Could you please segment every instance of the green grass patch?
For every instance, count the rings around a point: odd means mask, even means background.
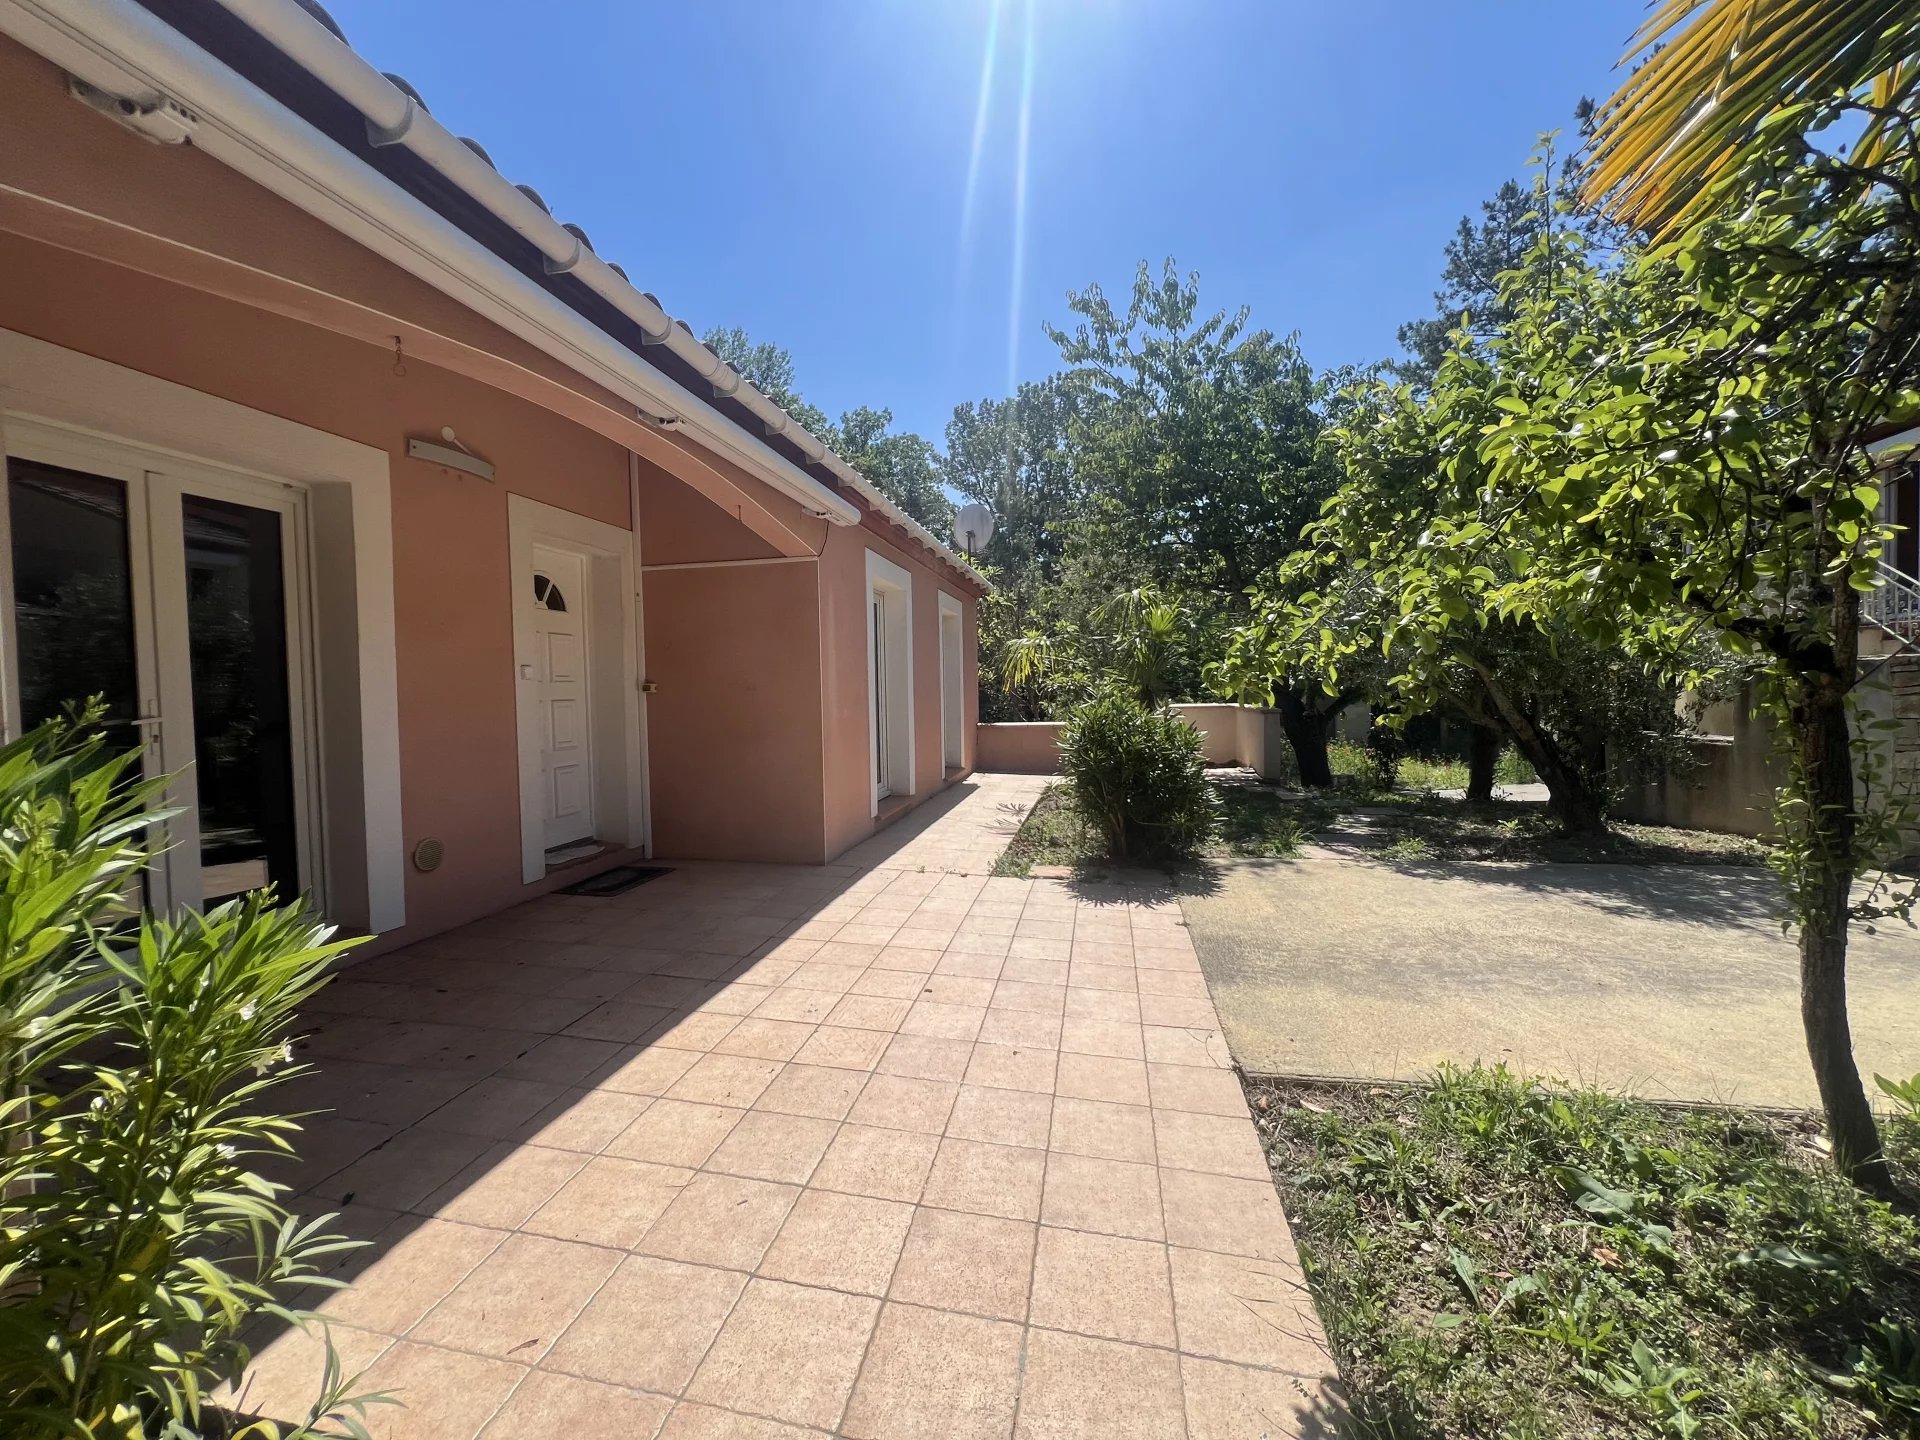
[[[1414,791],[1465,790],[1469,782],[1469,765],[1464,759],[1434,758],[1407,755],[1400,760],[1396,781],[1401,788]],[[1348,741],[1333,741],[1329,747],[1329,761],[1334,774],[1358,785],[1370,785],[1373,777],[1372,763],[1365,746]],[[1513,748],[1502,750],[1496,765],[1496,784],[1511,785],[1535,783],[1538,777],[1529,763]]]
[[[1299,807],[1269,787],[1212,783],[1220,811],[1220,828],[1200,852],[1202,858],[1288,858],[1298,853],[1303,837]],[[1096,838],[1074,810],[1067,785],[1055,782],[1045,790],[994,867],[994,875],[1025,876],[1033,865],[1074,867],[1077,871],[1101,868],[1107,863]]]
[[[1815,1149],[1816,1127],[1806,1118],[1659,1107],[1601,1092],[1554,1093],[1504,1070],[1474,1067],[1411,1088],[1252,1080],[1249,1095],[1354,1412],[1354,1434],[1374,1440],[1506,1437],[1516,1440],[1683,1437],[1717,1440],[1846,1440],[1920,1434],[1920,1232],[1913,1215],[1866,1197],[1835,1175]],[[1890,1126],[1889,1147],[1905,1180],[1913,1183],[1914,1122]]]

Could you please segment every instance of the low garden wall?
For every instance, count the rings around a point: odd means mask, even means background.
[[[1288,751],[1277,713],[1269,709],[1221,703],[1193,703],[1171,707],[1202,733],[1208,766],[1243,766],[1255,770],[1265,780],[1289,774]],[[976,767],[983,772],[1047,774],[1058,773],[1060,721],[981,723],[976,730]]]

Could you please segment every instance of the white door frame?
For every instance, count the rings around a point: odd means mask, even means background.
[[[938,594],[942,754],[943,768],[949,770],[965,769],[964,607],[958,598],[940,590]]]
[[[305,488],[314,563],[311,578],[323,845],[327,891],[318,901],[335,922],[374,934],[404,925],[406,870],[401,792],[390,468],[389,452],[13,331],[0,329],[0,459],[9,429],[35,422],[153,452],[160,470],[181,462]],[[0,720],[17,724],[10,627],[0,627],[0,685],[8,690]],[[11,574],[0,572],[0,594],[12,596]],[[0,557],[11,557],[9,542],[0,544]]]
[[[867,670],[869,741],[871,815],[878,817],[883,799],[915,794],[912,626],[912,576],[906,569],[870,549],[866,551],[865,627],[867,634]]]
[[[639,647],[634,633],[638,619],[634,540],[630,531],[515,494],[508,495],[509,575],[513,636],[523,880],[531,884],[547,875],[541,759],[536,650],[530,610],[521,597],[532,594],[535,546],[581,555],[587,577],[590,734],[594,763],[595,837],[611,845],[643,849],[646,843],[644,748],[641,741]]]
[[[287,482],[196,463],[118,440],[9,415],[5,428],[4,454],[118,481],[126,487],[129,572],[145,773],[172,777],[161,805],[177,812],[153,868],[153,908],[197,907],[204,901],[198,827],[198,785],[181,501],[189,495],[229,501],[280,515],[295,841],[302,890],[323,903],[327,893],[316,696],[306,491]],[[10,572],[0,597],[5,634],[6,732],[20,734],[17,651],[11,641],[13,596]],[[5,466],[0,462],[0,497],[6,492]],[[10,567],[11,535],[4,538]]]

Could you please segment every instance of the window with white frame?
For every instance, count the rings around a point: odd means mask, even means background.
[[[912,662],[911,645],[911,575],[904,569],[870,549],[866,555],[870,762],[873,813],[877,814],[884,798],[912,794],[914,787]]]

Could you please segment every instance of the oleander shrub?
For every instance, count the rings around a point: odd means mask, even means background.
[[[1214,835],[1220,819],[1217,800],[1206,774],[1201,733],[1169,709],[1148,707],[1129,696],[1109,690],[1073,709],[1060,736],[1061,769],[1079,813],[1104,846],[1108,857],[1117,861],[1177,859],[1194,854]]]
[[[109,753],[94,708],[45,725],[0,750],[0,1413],[8,1440],[191,1440],[202,1436],[291,1438],[316,1432],[364,1434],[350,1381],[330,1362],[305,1423],[250,1422],[219,1412],[207,1397],[246,1368],[248,1323],[269,1315],[291,1325],[312,1319],[289,1302],[346,1243],[290,1213],[264,1167],[291,1153],[297,1122],[274,1108],[273,1089],[298,1072],[289,1044],[296,1009],[324,983],[329,960],[346,946],[305,909],[260,892],[202,913],[157,917],[135,907],[163,783],[137,781],[136,756]]]

